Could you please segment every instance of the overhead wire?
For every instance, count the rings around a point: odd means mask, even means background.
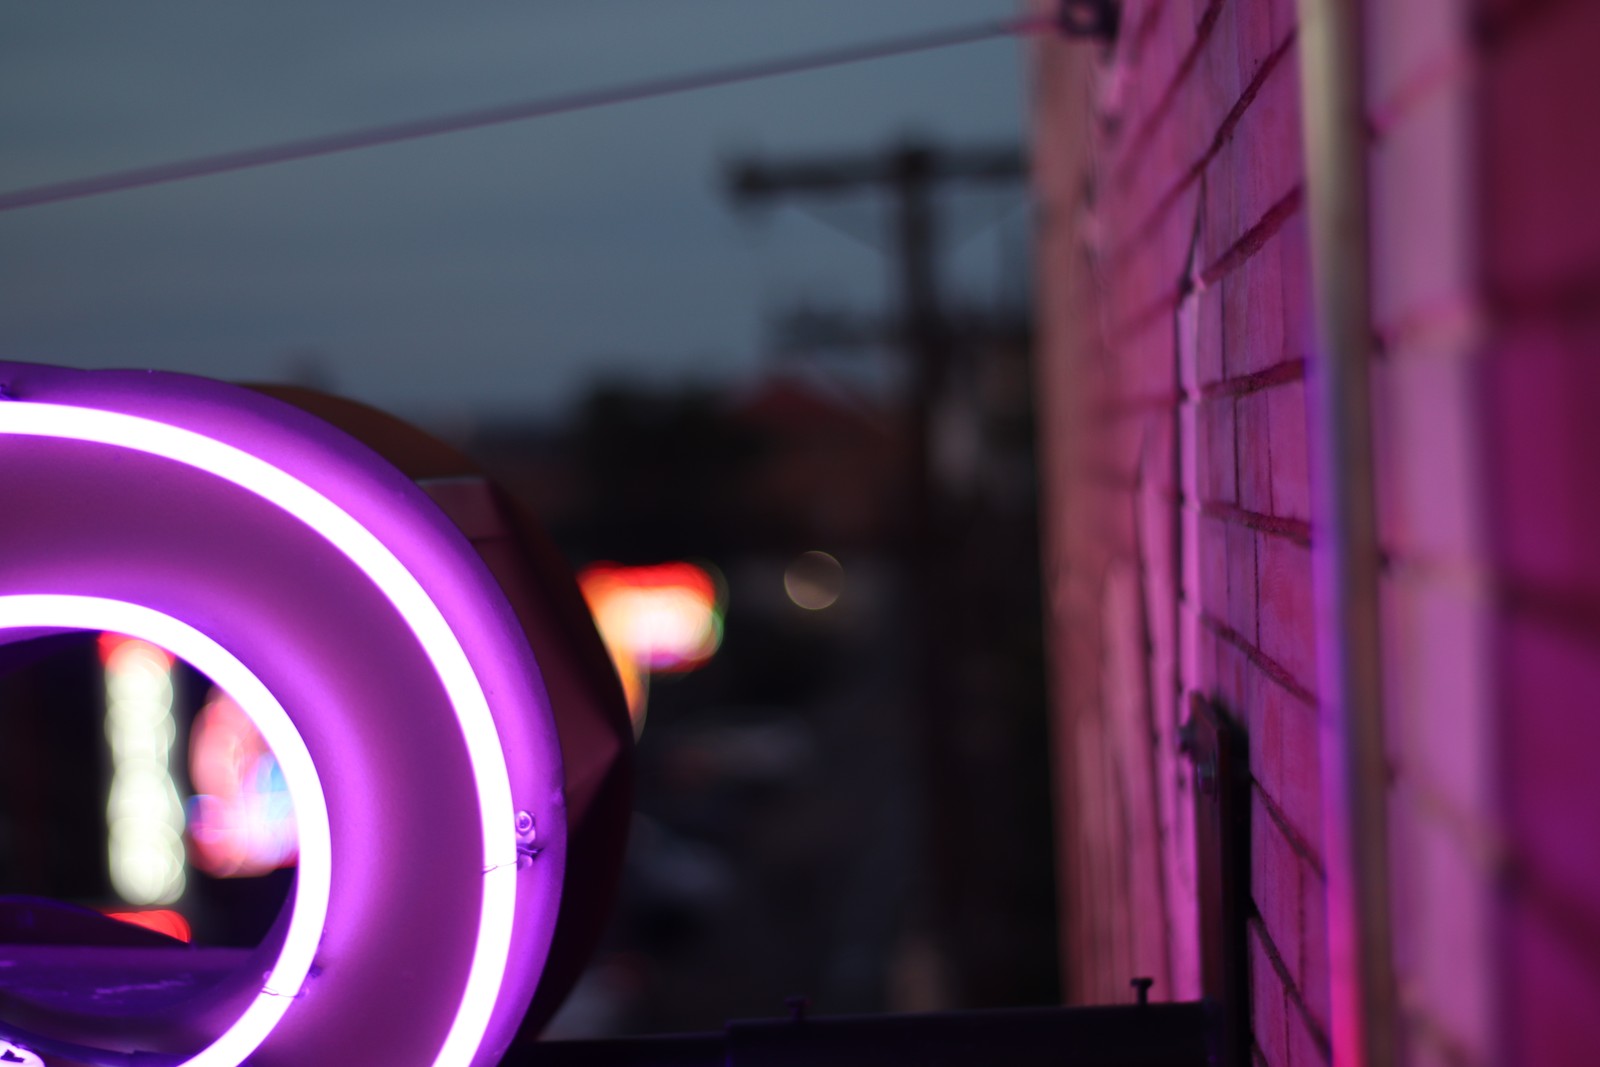
[[[1013,36],[1056,31],[1060,22],[1053,16],[1028,16],[932,31],[891,39],[684,74],[377,125],[34,186],[0,193],[0,213],[348,152],[504,124],[619,105],[700,90],[929,51]]]

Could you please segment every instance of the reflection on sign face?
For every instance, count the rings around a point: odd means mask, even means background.
[[[189,832],[195,866],[217,878],[252,877],[295,864],[299,852],[293,805],[282,770],[266,741],[242,708],[224,691],[213,689],[191,728],[189,747],[189,778],[195,790],[190,806]]]

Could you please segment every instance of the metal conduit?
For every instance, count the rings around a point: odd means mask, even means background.
[[[1324,832],[1327,872],[1332,1041],[1335,1067],[1394,1067],[1397,1061],[1396,1006],[1388,899],[1387,769],[1381,701],[1377,546],[1369,368],[1371,337],[1365,119],[1360,0],[1298,0],[1300,60],[1316,350],[1310,374],[1311,459],[1315,482],[1314,570],[1316,586]]]

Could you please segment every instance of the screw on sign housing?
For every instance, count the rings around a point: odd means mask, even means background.
[[[516,821],[518,864],[518,869],[525,869],[530,866],[533,860],[539,853],[540,849],[537,845],[537,827],[533,815],[525,810],[519,810],[516,814]]]

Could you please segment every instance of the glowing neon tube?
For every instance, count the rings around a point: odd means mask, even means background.
[[[308,977],[325,925],[331,889],[333,861],[328,811],[322,784],[304,741],[280,703],[260,680],[233,655],[198,630],[163,613],[131,603],[106,598],[45,594],[0,596],[0,630],[50,628],[119,632],[148,641],[185,660],[227,690],[257,725],[278,758],[297,812],[301,813],[300,832],[301,861],[291,904],[291,919],[279,956],[250,1006],[214,1043],[185,1062],[183,1067],[235,1067],[258,1048],[286,1012]]]
[[[136,451],[180,463],[229,482],[290,514],[337,549],[372,581],[408,625],[448,695],[472,765],[482,834],[483,889],[477,934],[465,987],[433,1067],[468,1067],[485,1037],[507,971],[515,917],[517,860],[514,807],[504,751],[484,691],[455,633],[419,581],[373,533],[322,493],[274,465],[233,445],[158,420],[95,408],[8,399],[0,405],[0,434],[87,442]],[[243,1039],[218,1052],[220,1042],[188,1062],[193,1067],[235,1067],[249,1051],[234,1056]],[[250,1046],[257,1047],[283,1013],[281,1009]],[[42,625],[36,618],[9,624],[16,627]],[[97,628],[136,631],[100,622]],[[223,678],[212,677],[232,693],[233,689]],[[243,1019],[227,1035],[240,1032]]]

